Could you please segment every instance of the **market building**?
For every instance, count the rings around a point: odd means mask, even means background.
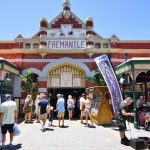
[[[97,33],[94,29],[94,22],[93,18],[88,18],[84,21],[77,17],[71,10],[71,2],[68,0],[64,0],[62,10],[58,16],[54,18],[49,22],[46,18],[42,18],[40,21],[39,31],[34,35],[30,38],[25,38],[20,34],[12,41],[0,41],[0,57],[20,68],[21,74],[25,74],[29,70],[38,75],[39,89],[38,88],[39,93],[54,94],[60,92],[68,94],[74,92],[74,95],[81,95],[82,92],[84,92],[86,87],[93,86],[92,82],[87,80],[86,81],[87,77],[93,77],[95,68],[97,67],[94,58],[104,53],[108,54],[114,67],[124,62],[128,59],[135,57],[150,57],[150,40],[144,41],[146,40],[127,40],[129,41],[120,40],[116,35],[112,35],[108,38],[104,38]],[[21,90],[21,81],[17,77],[15,80],[14,78],[15,86],[13,93],[16,93],[15,97],[20,97],[22,104],[27,93]],[[9,71],[4,72],[7,74]]]

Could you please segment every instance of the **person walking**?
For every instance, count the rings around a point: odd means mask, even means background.
[[[50,107],[49,120],[49,126],[55,126],[53,124],[54,112],[54,108],[55,107],[51,106]],[[51,104],[50,103],[50,105],[51,105]]]
[[[84,109],[86,121],[86,125],[88,128],[88,118],[90,118],[92,128],[93,126],[94,128],[93,121],[91,115],[91,101],[89,96],[86,96],[86,100],[84,101],[85,109]]]
[[[25,119],[25,123],[27,123],[31,121],[31,117],[32,113],[31,115],[32,111],[32,107],[33,103],[32,96],[31,95],[27,95],[26,100],[25,98],[25,103],[23,109],[23,113],[25,114],[24,121]]]
[[[83,92],[82,94],[79,101],[80,101],[80,109],[81,113],[80,116],[81,124],[83,124],[83,117],[85,116],[84,109],[85,95]]]
[[[58,111],[58,116],[57,114],[59,127],[61,127],[60,125],[61,119],[62,121],[62,127],[65,127],[64,126],[64,121],[65,107],[65,103],[64,99],[61,94],[57,94],[57,99],[58,97],[57,103],[57,107],[55,111]]]
[[[36,119],[36,123],[40,123],[40,113],[39,106],[38,105],[41,99],[41,95],[37,95],[35,102],[35,109]]]
[[[121,144],[123,144],[129,146],[130,144],[130,140],[126,137],[125,133],[126,127],[126,121],[128,116],[135,116],[133,115],[135,114],[128,111],[128,106],[130,106],[132,102],[132,99],[129,97],[128,97],[120,103],[120,107],[117,113],[116,114],[116,120],[119,127],[119,131],[121,140]]]
[[[67,103],[67,107],[69,119],[70,121],[72,119],[72,115],[74,107],[74,100],[73,100],[71,95],[69,95],[68,98]]]
[[[1,104],[0,109],[0,122],[2,134],[2,145],[1,149],[5,149],[6,147],[5,143],[6,141],[6,136],[7,130],[10,134],[10,142],[9,147],[13,148],[11,147],[13,147],[13,131],[14,123],[17,123],[17,116],[18,118],[17,107],[16,102],[12,101],[12,98],[10,94],[7,94],[5,95],[6,101]]]
[[[45,126],[47,118],[47,111],[50,107],[50,105],[47,99],[46,100],[46,95],[43,94],[41,100],[40,100],[38,105],[40,110],[40,122],[42,126],[42,130],[44,133],[45,129]]]

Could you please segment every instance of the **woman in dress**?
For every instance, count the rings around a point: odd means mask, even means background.
[[[27,95],[26,100],[25,98],[25,103],[23,109],[23,113],[25,114],[25,118],[23,119],[25,119],[25,123],[32,121],[31,120],[31,115],[33,102],[32,97],[31,95]]]
[[[70,121],[72,118],[72,113],[74,106],[74,100],[73,100],[71,95],[69,95],[68,98],[67,103],[67,107],[69,118]]]

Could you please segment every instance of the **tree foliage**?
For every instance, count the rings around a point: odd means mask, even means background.
[[[102,75],[98,69],[97,67],[94,71],[95,71],[95,75],[92,77],[88,77],[87,80],[91,80],[98,86],[106,86],[106,84],[104,80]]]
[[[22,90],[23,90],[28,94],[32,95],[32,98],[36,96],[34,96],[36,92],[37,95],[38,87],[39,87],[38,80],[38,75],[31,72],[32,71],[27,71],[25,75],[20,75],[22,81],[21,86]]]

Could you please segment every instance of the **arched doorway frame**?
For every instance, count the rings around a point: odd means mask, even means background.
[[[75,87],[74,84],[74,80],[77,79],[79,80],[77,81],[81,81],[80,84],[81,82],[80,86],[77,87],[82,88],[86,87],[85,86],[85,79],[86,75],[85,71],[81,68],[73,64],[67,63],[62,63],[64,64],[60,64],[55,66],[49,70],[48,69],[47,76],[47,87],[53,87],[52,82],[52,78],[56,80],[56,82],[60,82],[59,83],[58,87],[64,87],[61,84],[61,73],[63,72],[70,73],[72,76],[72,86],[71,86],[72,88]]]

